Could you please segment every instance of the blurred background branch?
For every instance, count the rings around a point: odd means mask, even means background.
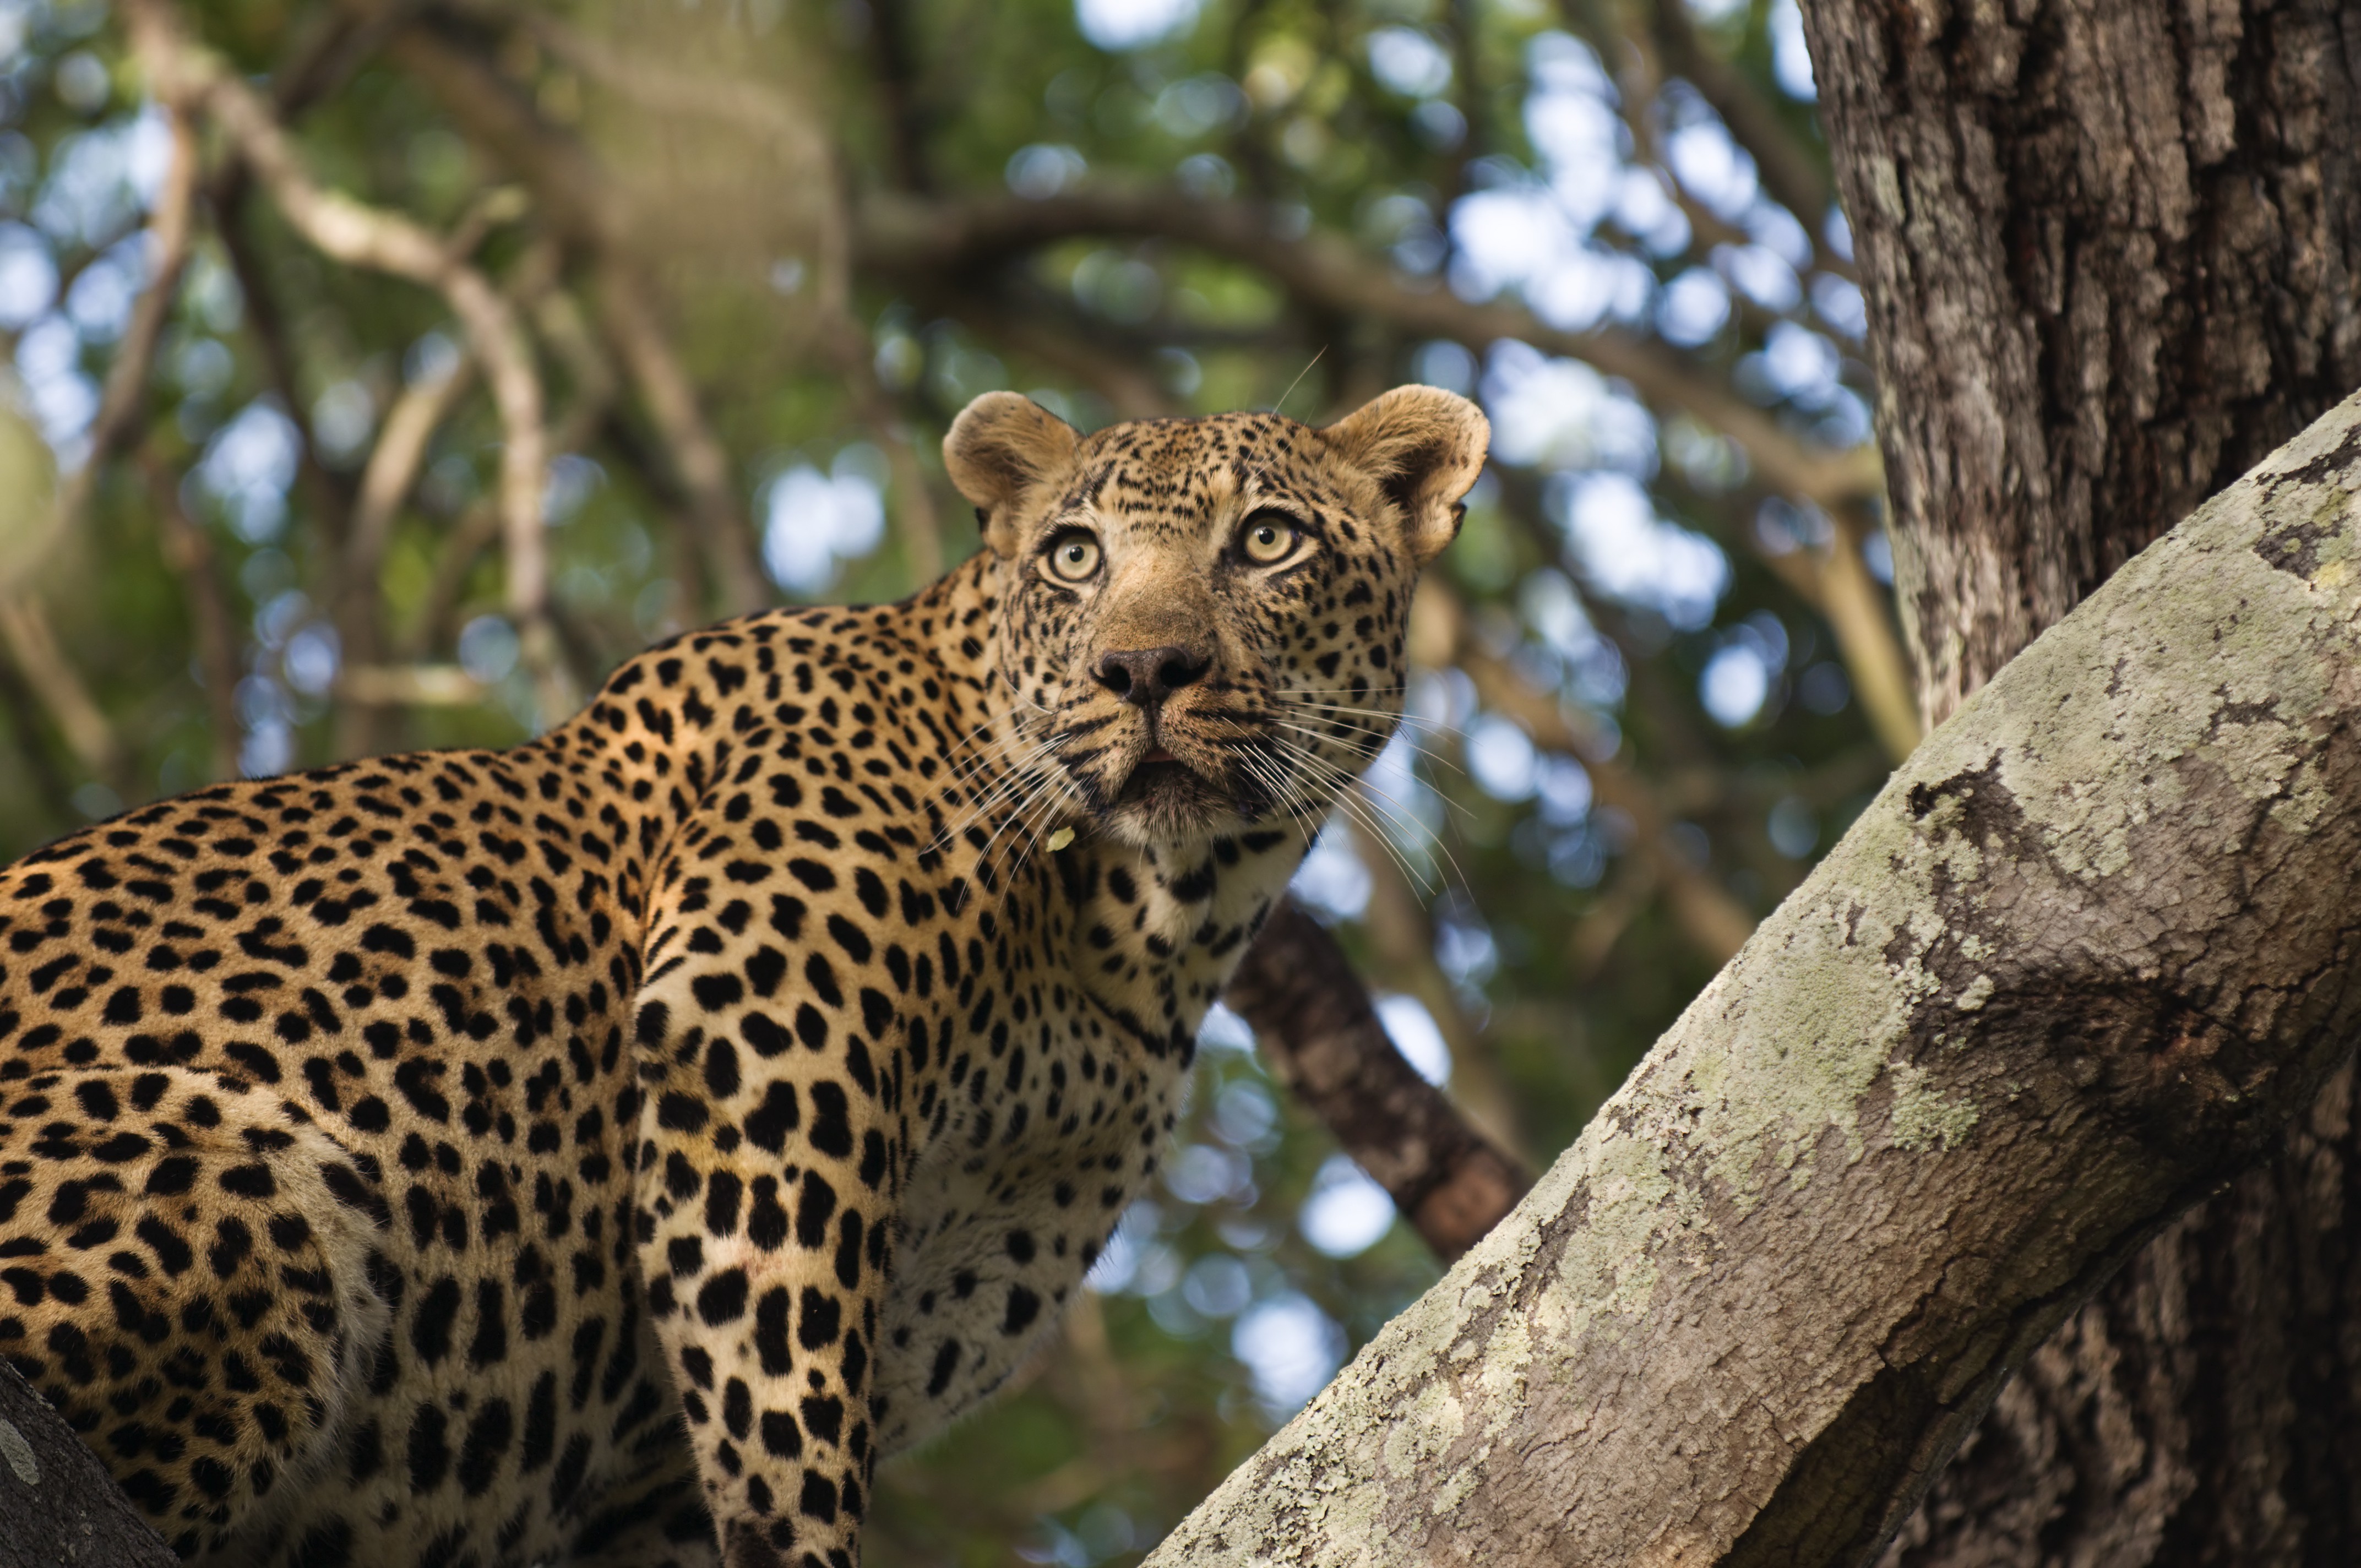
[[[1208,1028],[1191,1112],[1159,1190],[1126,1218],[1054,1356],[1007,1401],[884,1476],[874,1562],[1129,1562],[1508,1206],[1916,740],[1914,683],[1895,630],[1850,234],[1835,207],[1792,0],[850,0],[665,5],[625,0],[0,0],[0,851],[165,793],[406,746],[510,744],[548,723],[614,663],[654,640],[755,606],[898,597],[976,547],[938,443],[967,398],[1015,386],[1079,424],[1272,404],[1313,422],[1406,378],[1475,395],[1495,419],[1495,460],[1417,608],[1403,731],[1309,855],[1292,905]]]

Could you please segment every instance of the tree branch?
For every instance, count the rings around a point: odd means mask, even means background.
[[[45,608],[38,599],[20,596],[0,599],[0,640],[5,640],[18,671],[56,725],[78,760],[94,776],[120,789],[124,754],[115,730],[59,643]]]
[[[570,711],[578,696],[566,674],[549,615],[546,555],[540,506],[546,471],[542,390],[529,346],[511,309],[483,274],[456,255],[449,246],[404,216],[368,206],[313,181],[268,105],[218,59],[189,38],[166,0],[133,0],[127,8],[134,48],[159,95],[186,114],[203,113],[222,128],[293,227],[311,244],[335,261],[406,279],[439,292],[459,320],[490,389],[504,429],[499,491],[508,580],[507,608],[517,625],[522,657],[534,674],[544,716],[550,723]]]
[[[408,663],[386,665],[347,665],[339,672],[335,693],[342,700],[380,707],[465,707],[481,703],[489,694],[483,685],[463,668],[454,665]]]
[[[159,548],[166,562],[179,578],[190,616],[209,715],[211,774],[216,781],[238,777],[238,721],[235,692],[240,679],[237,628],[221,576],[218,559],[206,532],[185,514],[179,493],[180,478],[149,448],[139,455],[139,465],[158,522]]]
[[[1578,731],[1555,696],[1539,689],[1473,636],[1463,609],[1445,585],[1431,579],[1422,586],[1414,612],[1413,637],[1424,663],[1455,664],[1468,675],[1484,705],[1519,723],[1541,747],[1580,759],[1591,779],[1595,802],[1625,812],[1634,826],[1631,853],[1646,861],[1652,883],[1662,890],[1682,931],[1698,951],[1717,964],[1729,960],[1745,942],[1755,924],[1742,905],[1702,871],[1668,849],[1667,822],[1658,804],[1658,790],[1620,763],[1596,736]],[[1577,930],[1576,953],[1580,958],[1584,933]]]
[[[1572,332],[1552,327],[1519,305],[1468,303],[1441,287],[1419,288],[1340,236],[1323,233],[1292,239],[1276,230],[1267,211],[1246,202],[1202,200],[1167,190],[1100,188],[1032,201],[1011,196],[934,201],[886,194],[873,195],[855,211],[854,247],[860,263],[914,287],[939,280],[971,278],[1016,256],[1063,239],[1093,235],[1159,236],[1207,250],[1263,270],[1312,309],[1381,321],[1404,335],[1451,338],[1479,351],[1501,337],[1514,337],[1549,353],[1577,357],[1630,383],[1642,399],[1659,409],[1680,409],[1738,442],[1773,488],[1829,507],[1883,492],[1875,450],[1866,445],[1843,453],[1816,451],[1782,430],[1774,420],[1662,345],[1612,330]]]
[[[312,25],[270,72],[269,88],[275,111],[283,121],[292,121],[344,86],[384,41],[415,10],[420,0],[349,0],[326,13],[313,12],[306,18]]]
[[[1826,168],[1743,72],[1709,50],[1700,38],[1682,0],[1653,0],[1651,8],[1653,36],[1664,71],[1687,81],[1711,106],[1735,139],[1753,158],[1763,187],[1802,223],[1817,251],[1821,247],[1820,227],[1837,203],[1833,184]],[[1823,257],[1820,264],[1850,276],[1850,269],[1839,258]]]
[[[623,242],[631,225],[620,197],[586,148],[544,124],[480,60],[430,29],[412,27],[396,38],[393,55],[439,95],[454,115],[532,186],[560,233],[597,255],[593,304],[601,330],[636,387],[687,499],[687,520],[700,546],[698,561],[706,581],[691,586],[694,597],[736,615],[770,601],[749,522],[739,505],[727,452],[699,408],[694,384],[658,321],[655,301]],[[606,59],[601,49],[555,25],[539,30],[544,38],[563,39],[568,58],[594,60],[603,69],[627,76],[670,105],[676,93],[668,77],[654,80]]]
[[[764,575],[753,551],[752,526],[738,506],[726,451],[702,416],[690,378],[654,317],[653,304],[634,270],[616,259],[601,267],[596,292],[597,312],[607,335],[640,390],[642,400],[666,446],[688,499],[692,527],[703,544],[713,593],[726,614],[741,614],[771,601]]]
[[[1274,1074],[1313,1112],[1362,1168],[1383,1187],[1435,1254],[1446,1261],[1458,1257],[1492,1228],[1531,1185],[1530,1174],[1466,1122],[1444,1093],[1417,1075],[1385,1035],[1358,976],[1331,934],[1290,900],[1275,910],[1230,982],[1225,1001],[1253,1025]]]
[[[58,764],[42,735],[42,707],[6,651],[0,651],[0,708],[5,709],[14,742],[39,800],[59,825],[74,823],[80,815],[72,798],[72,785]]]
[[[185,115],[173,117],[171,160],[157,198],[149,226],[151,280],[137,300],[106,378],[98,409],[87,433],[89,451],[80,468],[64,477],[57,490],[55,533],[69,536],[80,532],[106,463],[135,422],[150,378],[157,345],[171,308],[189,252],[201,163],[193,130]],[[43,602],[19,593],[0,603],[0,628],[28,685],[36,692],[84,765],[120,792],[126,789],[124,746],[59,642]]]
[[[380,569],[397,522],[434,435],[477,381],[475,359],[462,351],[445,367],[405,387],[388,412],[364,468],[344,547],[336,561],[330,605],[346,665],[368,666],[383,655]],[[388,749],[379,706],[348,698],[336,715],[337,735],[333,751],[339,758],[366,755]]]
[[[510,5],[504,0],[444,0],[454,13],[522,26],[542,45],[586,76],[655,114],[719,121],[784,150],[785,163],[802,171],[817,198],[812,203],[818,315],[825,321],[843,317],[851,296],[850,249],[835,139],[796,100],[758,82],[707,72],[679,72],[623,52],[536,6]],[[417,56],[431,71],[467,71],[443,79],[455,93],[454,107],[472,114],[477,129],[500,145],[504,155],[533,166],[533,179],[583,238],[619,254],[630,237],[631,220],[623,199],[597,161],[577,141],[550,126],[498,86],[497,80],[443,44],[443,59]]]
[[[902,189],[923,193],[935,188],[928,145],[932,120],[924,103],[909,20],[901,0],[873,0],[869,8],[871,50],[878,90],[884,108],[894,180]]]
[[[1825,550],[1809,553],[1819,592],[1817,606],[1836,638],[1856,691],[1880,740],[1894,760],[1905,759],[1924,735],[1911,669],[1890,610],[1890,597],[1870,574],[1861,550],[1868,532],[1859,505],[1839,507],[1833,515],[1834,535]]]
[[[1576,923],[1567,938],[1566,949],[1575,978],[1586,981],[1596,979],[1630,927],[1646,909],[1657,890],[1657,856],[1626,856],[1612,881]]]
[[[131,1505],[92,1451],[8,1362],[0,1359],[0,1568],[175,1568],[179,1559]]]
[[[454,611],[465,591],[468,576],[478,559],[496,543],[500,533],[498,509],[479,501],[467,508],[453,526],[437,556],[429,582],[409,630],[396,641],[396,657],[411,663],[421,661],[436,646],[446,646]],[[369,701],[369,693],[390,688],[365,682],[352,686],[347,700]]]
[[[172,157],[154,206],[148,232],[150,282],[136,301],[105,380],[100,404],[88,431],[89,455],[82,466],[65,479],[59,495],[62,529],[70,534],[81,528],[104,466],[134,425],[141,403],[148,392],[158,343],[171,309],[191,247],[193,206],[202,167],[194,130],[184,114],[171,118]]]
[[[887,459],[891,518],[913,585],[921,587],[941,576],[946,567],[940,525],[909,426],[896,415],[893,403],[876,378],[869,339],[855,330],[844,337],[840,361],[856,410]]]
[[[348,669],[337,694],[346,704],[398,707],[461,706],[483,699],[482,684],[450,667],[420,664],[448,636],[451,615],[462,596],[474,564],[500,537],[498,509],[478,502],[464,509],[445,543],[411,625],[392,640],[396,664]],[[525,292],[520,302],[531,311],[543,337],[567,367],[573,384],[573,400],[551,441],[554,451],[585,449],[609,422],[616,380],[571,295],[562,289],[547,287]],[[577,654],[571,661],[578,670],[589,667]],[[553,623],[564,630],[553,609]]]
[[[1521,1162],[1527,1150],[1512,1100],[1499,1080],[1482,1029],[1470,1017],[1435,957],[1434,930],[1424,903],[1377,828],[1362,815],[1355,812],[1351,834],[1372,886],[1361,921],[1371,945],[1376,971],[1386,978],[1389,989],[1415,998],[1431,1014],[1451,1054],[1451,1098],[1482,1132]]]
[[[1833,537],[1824,548],[1803,544],[1781,553],[1768,547],[1761,532],[1736,515],[1747,509],[1690,492],[1691,505],[1725,525],[1718,532],[1725,543],[1740,542],[1828,624],[1872,729],[1892,761],[1905,758],[1923,736],[1909,663],[1890,610],[1888,595],[1868,572],[1859,549],[1864,534],[1860,505],[1839,507],[1831,521]],[[1505,488],[1518,499],[1514,513],[1554,554],[1563,542],[1543,535],[1542,487],[1532,473],[1496,467]],[[1759,499],[1762,492],[1751,491],[1747,499]]]
[[[2345,568],[2361,536],[2345,499],[2361,479],[2361,397],[2347,401],[2115,575],[1928,738],[1822,864],[1691,1006],[1521,1206],[1154,1552],[1149,1563],[1438,1561],[1846,1564],[1870,1562],[2015,1365],[2126,1256],[2177,1214],[2270,1148],[2347,1054],[2361,1016],[2361,913],[2338,895],[2361,839],[2361,581]]]
[[[1118,418],[1126,420],[1170,417],[1182,411],[1180,405],[1142,365],[1146,356],[1115,352],[1005,297],[973,291],[931,294],[925,299],[926,306],[942,310],[987,340],[1084,386],[1104,398]]]
[[[1647,164],[1653,165],[1668,199],[1680,210],[1690,229],[1689,249],[1707,251],[1722,245],[1743,246],[1752,243],[1752,234],[1723,218],[1697,198],[1674,171],[1666,141],[1667,117],[1662,97],[1666,77],[1673,68],[1658,40],[1648,34],[1593,24],[1590,28],[1591,42],[1603,48],[1607,59],[1620,60],[1615,73],[1618,91],[1617,113]],[[1739,291],[1732,296],[1732,308],[1741,325],[1758,334],[1778,318]],[[1564,0],[1561,8],[1570,12],[1589,9],[1571,0]]]
[[[321,462],[309,426],[285,318],[262,257],[244,231],[247,207],[254,190],[249,169],[233,159],[209,181],[207,194],[214,231],[222,246],[237,286],[247,334],[256,349],[269,386],[303,437],[298,447],[297,486],[306,503],[313,510],[331,550],[340,544],[354,500],[350,481]]]
[[[403,35],[397,50],[456,112],[531,180],[568,234],[600,255],[598,299],[603,326],[635,380],[688,501],[690,520],[726,609],[740,613],[769,599],[750,526],[736,498],[725,450],[699,410],[693,384],[657,320],[655,302],[626,244],[631,225],[623,196],[586,148],[541,120],[476,59],[423,27]],[[527,10],[511,17],[570,65],[656,112],[719,120],[785,148],[793,163],[812,171],[818,188],[815,337],[849,388],[856,411],[889,460],[894,524],[913,578],[928,582],[944,568],[939,530],[923,469],[873,373],[868,341],[849,314],[849,255],[831,151],[825,137],[791,101],[748,83],[680,75],[631,59],[549,16]],[[509,16],[499,5],[479,4],[455,8],[489,17]]]

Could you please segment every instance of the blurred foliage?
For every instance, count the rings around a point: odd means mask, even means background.
[[[1301,885],[1377,978],[1404,1043],[1437,1064],[1472,1114],[1538,1165],[1562,1148],[1745,930],[1795,883],[1883,776],[1886,754],[1855,695],[1896,674],[1881,601],[1874,487],[1786,494],[1760,474],[1861,455],[1869,433],[1859,304],[1817,140],[1792,0],[1716,0],[1668,15],[1637,0],[595,0],[569,6],[204,0],[184,20],[274,101],[319,181],[448,236],[520,306],[560,439],[544,493],[552,619],[577,690],[651,639],[753,601],[892,598],[976,544],[936,448],[966,398],[1013,385],[1087,428],[1123,415],[1261,406],[1323,419],[1400,379],[1430,379],[1481,397],[1500,439],[1421,624],[1415,719],[1357,813],[1325,838]],[[478,381],[440,409],[375,564],[349,581],[356,500],[379,436],[463,356],[466,338],[436,293],[319,257],[214,135],[204,134],[193,238],[143,382],[71,527],[53,539],[48,443],[66,473],[86,463],[100,391],[157,260],[143,228],[173,153],[118,19],[96,0],[0,0],[0,591],[11,634],[0,653],[0,852],[232,769],[269,773],[357,748],[513,743],[544,720],[490,514],[503,428]],[[1133,1216],[1060,1349],[988,1413],[889,1472],[872,1540],[873,1563],[1131,1562],[1437,1270],[1404,1225],[1380,1233],[1326,1134],[1275,1095],[1241,1036],[1207,1052],[1170,1186]],[[666,414],[609,309],[616,266],[638,269],[696,403]],[[737,581],[694,526],[701,505],[756,541],[773,580]],[[586,218],[532,147],[575,157],[609,205]],[[982,212],[1005,225],[990,245],[910,242]],[[1332,254],[1360,265],[1358,292],[1280,261]],[[690,448],[703,427],[727,470],[701,499]],[[482,112],[501,104],[540,141],[520,144]]]

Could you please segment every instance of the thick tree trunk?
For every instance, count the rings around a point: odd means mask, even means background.
[[[2361,1018],[2361,912],[2343,894],[2361,830],[2361,398],[2335,411],[2138,558],[2008,667],[1909,760],[1836,848],[1697,999],[1525,1201],[1161,1546],[1150,1563],[1857,1563],[1873,1559],[2009,1376],[2122,1260],[2280,1138],[2343,1057]]]
[[[2153,527],[2361,383],[2361,12],[2329,0],[2157,5],[2148,0],[2053,0],[2011,8],[1815,0],[1806,7],[1840,185],[1852,215],[1878,368],[1903,618],[1919,656],[1923,707],[1937,721],[2148,540]],[[1893,1568],[2361,1563],[2361,1271],[2344,1235],[2346,1185],[2361,1177],[2349,1076],[2341,1076],[2287,1154],[2171,1228],[2036,1355],[1893,1549]]]
[[[1894,1568],[2004,1568],[2016,1564],[2347,1565],[2361,1562],[2361,1344],[2351,1331],[2361,1307],[2361,1248],[2348,1223],[2356,1192],[2354,1075],[2349,1067],[2334,1077],[2280,1157],[2248,1174],[2161,1235],[2031,1358],[1897,1540],[1886,1562]]]
[[[2037,0],[2004,7],[1950,0],[1815,0],[1806,10],[1826,121],[1854,236],[1880,390],[1880,429],[1894,514],[1901,618],[1918,661],[1923,712],[1936,723],[2147,543],[2361,383],[2361,14],[2344,0]]]
[[[1919,666],[1919,702],[1934,724],[2164,529],[2361,383],[2361,14],[2343,0],[2037,0],[2003,8],[1960,0],[1816,0],[1806,14],[1870,315],[1903,616]]]

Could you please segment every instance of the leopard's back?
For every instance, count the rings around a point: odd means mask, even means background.
[[[561,738],[511,751],[422,753],[203,790],[81,830],[0,872],[0,1350],[66,1415],[178,1551],[243,1563],[425,1562],[443,1541],[547,1552],[651,1471],[693,1503],[630,1266],[632,1074],[627,1042],[645,850],[627,782]]]

